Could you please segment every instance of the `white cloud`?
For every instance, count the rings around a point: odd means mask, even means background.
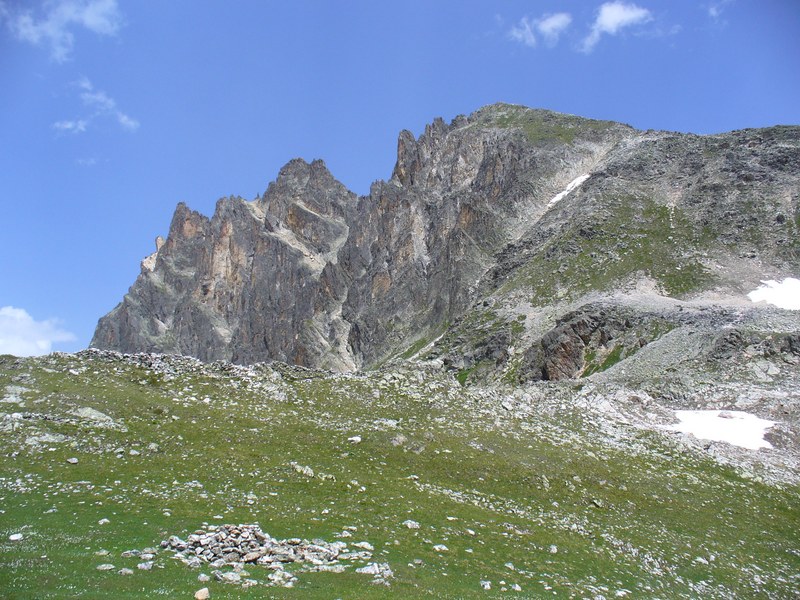
[[[536,28],[543,36],[550,45],[555,44],[562,33],[568,28],[572,21],[571,14],[564,12],[546,15],[536,21]]]
[[[58,322],[52,319],[41,321],[36,321],[23,309],[10,306],[0,307],[0,354],[12,354],[18,356],[31,356],[51,353],[53,343],[73,341],[77,338],[71,333],[60,328]]]
[[[587,53],[593,50],[603,34],[616,35],[624,28],[645,23],[653,19],[652,13],[648,10],[631,3],[619,1],[602,3],[596,19],[589,34],[583,41],[582,50]]]
[[[64,120],[53,123],[53,128],[62,133],[80,133],[85,132],[88,122],[83,119],[77,119],[75,120]]]
[[[546,14],[537,19],[533,19],[527,16],[523,16],[517,24],[511,27],[508,33],[510,39],[530,47],[536,47],[537,43],[537,33],[543,37],[548,45],[554,45],[563,31],[571,24],[572,18],[570,13],[563,13]]]
[[[522,17],[519,22],[510,29],[509,33],[509,37],[511,40],[519,42],[527,46],[532,47],[536,47],[536,38],[533,32],[534,23],[527,17]]]
[[[716,21],[721,17],[726,5],[730,4],[733,0],[721,0],[711,3],[707,7],[708,16]]]
[[[138,121],[121,112],[122,111],[117,111],[116,115],[118,123],[125,129],[130,131],[134,131],[139,128],[140,125]]]
[[[90,123],[97,118],[113,118],[124,129],[132,132],[139,128],[140,124],[136,119],[118,109],[116,101],[104,91],[96,89],[88,78],[83,77],[72,84],[81,90],[80,97],[84,106],[93,112],[81,119],[59,121],[53,124],[54,128],[61,132],[80,133],[85,131]]]
[[[86,91],[81,94],[81,98],[84,104],[89,107],[94,108],[99,112],[106,112],[113,111],[117,103],[103,91]]]
[[[70,58],[75,43],[74,28],[82,28],[99,35],[115,36],[122,24],[122,17],[117,4],[117,0],[50,0],[43,3],[43,16],[39,19],[29,11],[13,13],[6,5],[0,5],[0,17],[5,17],[11,30],[17,38],[35,45],[49,45],[52,59],[61,64]]]

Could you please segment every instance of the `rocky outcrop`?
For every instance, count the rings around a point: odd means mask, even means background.
[[[358,197],[336,181],[321,161],[291,160],[261,197],[251,201],[231,197],[220,200],[211,219],[178,205],[167,238],[143,264],[139,277],[119,305],[100,321],[91,344],[99,348],[185,354],[203,359],[251,363],[269,359],[342,371],[370,366],[436,336],[463,317],[481,299],[525,288],[533,305],[545,306],[564,295],[613,290],[636,277],[651,277],[664,295],[677,297],[706,290],[731,293],[769,273],[789,275],[800,260],[800,128],[780,127],[705,137],[659,132],[640,132],[620,124],[507,105],[494,105],[447,123],[438,118],[418,137],[401,131],[392,178],[374,183],[368,195]],[[555,378],[578,372],[581,334],[561,339],[563,330],[550,344],[560,348],[542,375]],[[489,343],[485,359],[505,363],[507,351]],[[514,336],[497,343],[512,345]]]
[[[525,352],[518,372],[520,381],[555,380],[570,379],[580,375],[600,371],[635,353],[650,342],[672,329],[677,324],[655,313],[637,312],[621,307],[599,307],[590,305],[561,317],[555,326]]]

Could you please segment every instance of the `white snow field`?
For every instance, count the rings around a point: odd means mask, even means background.
[[[572,181],[568,184],[564,190],[552,198],[548,204],[548,208],[554,205],[565,197],[590,177],[590,174],[583,174]]]
[[[680,422],[671,428],[687,434],[691,434],[700,439],[726,442],[730,444],[753,450],[761,448],[772,448],[771,444],[764,439],[765,432],[776,423],[762,419],[752,414],[740,411],[700,410],[677,410],[675,413]]]
[[[758,302],[763,301],[781,308],[792,310],[800,310],[800,280],[793,278],[787,278],[780,282],[773,280],[762,281],[763,285],[748,294],[748,296],[752,302]]]

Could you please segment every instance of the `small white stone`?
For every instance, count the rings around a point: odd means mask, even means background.
[[[361,436],[356,435],[348,438],[347,441],[353,444],[357,444],[361,442],[362,440]]]
[[[449,550],[447,546],[442,544],[438,544],[433,546],[433,550],[437,552],[445,552]]]
[[[100,519],[98,522],[99,525],[105,525],[110,523],[110,520],[107,518],[102,518],[104,519]]]
[[[11,541],[19,541],[23,539],[23,534],[20,533],[10,534],[9,539]]]
[[[480,583],[482,589],[487,590],[491,590],[491,581],[485,580],[481,580]]]
[[[368,542],[364,541],[361,542],[353,543],[352,546],[362,549],[370,551],[374,551],[374,547]]]
[[[210,597],[210,592],[208,588],[207,587],[201,589],[196,592],[195,592],[194,596],[195,600],[208,600]]]
[[[361,574],[376,575],[380,575],[380,567],[375,563],[371,563],[366,566],[361,568],[357,568],[354,572]]]
[[[74,457],[70,457],[72,458],[68,458],[67,461],[70,464],[76,464],[78,463],[78,459]]]
[[[409,529],[419,529],[421,525],[417,522],[409,519],[401,523]]]

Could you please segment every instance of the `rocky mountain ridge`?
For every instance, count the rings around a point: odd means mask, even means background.
[[[285,166],[263,196],[251,202],[238,198],[221,198],[211,219],[178,204],[166,241],[143,263],[142,272],[122,302],[99,322],[91,346],[113,350],[173,353],[246,364],[270,360],[341,371],[361,370],[397,356],[439,358],[469,376],[530,379],[530,365],[545,378],[574,377],[603,367],[588,368],[598,350],[613,351],[608,332],[619,330],[619,322],[594,322],[598,341],[573,350],[569,364],[543,369],[535,355],[569,313],[593,312],[594,303],[614,297],[628,321],[662,323],[648,335],[654,341],[680,324],[638,306],[665,301],[672,307],[733,304],[746,311],[755,310],[745,297],[762,279],[799,276],[800,266],[800,127],[785,126],[708,136],[638,130],[622,125],[499,103],[448,123],[435,119],[418,139],[406,130],[399,135],[397,161],[390,180],[374,182],[368,196],[358,197],[333,178],[322,161],[293,160]],[[485,346],[498,346],[486,355],[480,354]]]
[[[3,499],[0,576],[12,597],[42,596],[239,598],[250,587],[281,597],[468,597],[516,593],[521,596],[730,598],[795,596],[800,580],[800,510],[800,310],[752,300],[800,280],[800,127],[778,127],[709,136],[656,132],[510,105],[494,105],[447,124],[438,119],[418,138],[401,132],[394,174],[360,198],[334,179],[322,162],[290,161],[262,197],[221,199],[211,219],[178,204],[171,226],[121,304],[99,322],[91,350],[29,358],[0,356],[0,495]],[[762,279],[776,280],[753,296]]]

